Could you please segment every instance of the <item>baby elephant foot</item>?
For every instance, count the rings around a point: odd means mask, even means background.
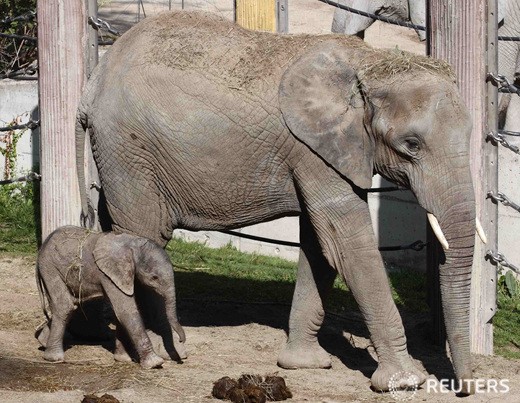
[[[278,357],[278,365],[283,368],[288,369],[302,369],[306,368],[311,369],[326,369],[331,368],[332,364],[329,354],[321,347],[317,341],[313,343],[301,343],[297,344],[288,342]]]
[[[380,364],[372,376],[371,381],[372,387],[377,391],[401,390],[402,389],[416,388],[425,382],[426,378],[425,374],[412,363],[407,365]]]
[[[43,357],[46,361],[55,362],[63,362],[64,360],[64,352],[59,350],[54,350],[46,349],[43,355]]]
[[[120,362],[132,362],[132,359],[128,353],[124,350],[122,351],[115,351],[113,354],[114,360]]]
[[[140,364],[143,369],[148,369],[157,368],[161,367],[164,362],[163,358],[159,357],[156,353],[151,353],[147,355],[147,356],[140,360]]]

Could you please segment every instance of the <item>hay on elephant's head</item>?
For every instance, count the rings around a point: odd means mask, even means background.
[[[411,72],[428,72],[435,75],[443,77],[454,82],[456,78],[453,69],[449,63],[445,61],[400,50],[396,48],[391,50],[377,51],[367,56],[362,62],[359,75],[364,79],[378,79],[378,80],[390,78],[400,74]]]

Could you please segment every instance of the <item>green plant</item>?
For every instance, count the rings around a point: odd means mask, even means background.
[[[0,16],[2,16],[0,23],[0,31],[7,34],[36,37],[37,32],[35,19],[24,21],[17,20],[12,22],[10,19],[36,10],[36,0],[0,0]],[[29,66],[36,58],[37,53],[36,42],[10,38],[0,37],[0,74],[6,74]],[[8,22],[1,22],[5,20],[6,18]]]
[[[4,179],[11,179],[14,174],[15,174],[16,170],[17,146],[18,142],[24,133],[28,131],[28,129],[23,129],[21,130],[14,130],[6,132],[3,132],[4,134],[0,136],[0,142],[5,143],[5,147],[0,147],[0,154],[5,157],[4,174]],[[10,122],[6,127],[11,127],[18,124],[19,116]]]
[[[497,297],[497,311],[493,320],[494,330],[494,345],[497,354],[510,358],[520,359],[520,284],[511,270],[504,273],[503,270],[498,278]]]
[[[0,186],[0,252],[27,253],[34,253],[37,249],[37,238],[38,228],[36,224],[39,222],[38,215],[38,208],[39,204],[38,199],[37,184],[31,183],[18,183]]]

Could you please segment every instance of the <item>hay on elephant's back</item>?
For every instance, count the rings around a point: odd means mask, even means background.
[[[307,48],[332,38],[351,47],[368,47],[359,38],[343,35],[285,35],[247,30],[217,15],[202,12],[192,13],[165,13],[158,17],[152,27],[158,40],[151,44],[145,59],[150,63],[163,65],[174,69],[196,71],[215,78],[237,88],[249,88],[256,83],[269,81],[270,77],[277,76]]]
[[[379,50],[377,52],[370,52],[363,60],[360,67],[360,76],[364,79],[378,79],[380,80],[393,77],[399,74],[411,72],[428,72],[445,78],[454,82],[456,78],[453,69],[449,63],[445,61],[396,49],[390,50]]]

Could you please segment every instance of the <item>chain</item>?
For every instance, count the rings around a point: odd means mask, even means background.
[[[88,19],[88,23],[96,30],[103,29],[114,35],[119,36],[121,35],[116,29],[112,28],[110,24],[106,21],[99,18],[98,17],[95,21],[93,17],[89,17]]]
[[[516,153],[516,154],[520,154],[520,150],[518,147],[511,144],[504,138],[501,134],[494,131],[492,131],[487,134],[486,139],[486,140],[490,140],[497,144],[499,143],[506,148]]]
[[[499,192],[495,195],[493,191],[489,191],[487,194],[487,198],[491,198],[494,202],[498,202],[502,203],[504,206],[510,207],[516,210],[516,211],[520,212],[520,206],[512,201],[505,195],[503,193]]]
[[[487,76],[488,79],[498,86],[499,92],[506,93],[515,93],[518,95],[520,95],[519,79],[516,77],[514,83],[511,83],[508,78],[503,75],[498,74],[488,73]]]
[[[499,252],[495,252],[489,249],[486,253],[485,257],[493,263],[498,264],[506,268],[508,268],[519,274],[520,274],[520,268],[519,268],[507,261],[506,257],[502,254]]]

